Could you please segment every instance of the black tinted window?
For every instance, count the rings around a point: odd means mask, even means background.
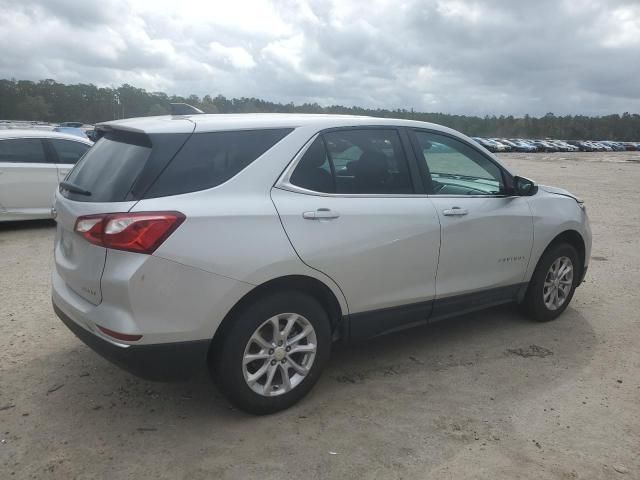
[[[79,142],[69,140],[53,139],[47,140],[51,143],[58,157],[58,162],[62,164],[75,164],[82,155],[89,149],[89,145]]]
[[[25,138],[23,139],[12,139],[0,140],[0,162],[27,163],[46,163],[47,161],[41,140],[33,138]]]
[[[340,130],[327,133],[318,138],[307,151],[290,178],[292,184],[311,190],[328,193],[363,194],[409,194],[414,192],[404,151],[397,131],[393,129],[372,129],[354,129]]]
[[[331,167],[323,139],[319,136],[307,150],[295,169],[290,178],[290,182],[295,185],[316,192],[331,193],[335,193],[335,182]]]
[[[234,176],[272,147],[292,130],[290,129],[266,129],[262,130],[213,132],[193,134],[152,186],[145,196],[147,198],[180,194],[211,188],[221,184]]]
[[[109,202],[124,201],[135,180],[145,166],[151,152],[151,145],[146,137],[136,138],[132,135],[119,136],[108,134],[96,143],[81,159],[66,180],[90,192],[92,196],[83,196],[69,192],[64,193],[70,198],[81,201],[102,202]]]

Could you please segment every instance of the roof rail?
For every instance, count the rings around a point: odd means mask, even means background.
[[[188,115],[203,114],[203,111],[191,105],[184,103],[171,103],[171,115]]]

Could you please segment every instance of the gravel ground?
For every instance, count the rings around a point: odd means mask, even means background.
[[[416,478],[557,479],[640,478],[640,243],[640,153],[585,154],[509,154],[501,157],[519,173],[543,183],[565,187],[586,199],[595,239],[589,275],[565,314],[553,323],[535,325],[518,315],[513,307],[497,308],[336,350],[325,374],[307,399],[288,411],[268,417],[252,417],[231,409],[204,377],[182,385],[144,382],[114,367],[84,346],[54,316],[50,303],[49,280],[54,232],[51,222],[0,225],[0,478],[165,478],[206,479],[291,478]]]

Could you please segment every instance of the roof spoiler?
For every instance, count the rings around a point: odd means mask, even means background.
[[[171,111],[171,115],[189,115],[204,114],[203,111],[191,105],[184,103],[170,103]]]

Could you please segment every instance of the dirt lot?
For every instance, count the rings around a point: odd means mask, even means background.
[[[503,159],[519,173],[545,183],[565,187],[585,198],[595,234],[590,273],[563,317],[549,324],[532,324],[507,306],[374,340],[359,346],[335,351],[330,366],[310,396],[296,407],[271,417],[251,417],[230,408],[204,377],[186,384],[159,384],[142,381],[119,370],[89,350],[55,318],[50,303],[49,285],[54,227],[47,223],[0,226],[0,478],[183,478],[187,479],[310,478],[419,478],[554,479],[640,478],[640,153],[504,155]]]

